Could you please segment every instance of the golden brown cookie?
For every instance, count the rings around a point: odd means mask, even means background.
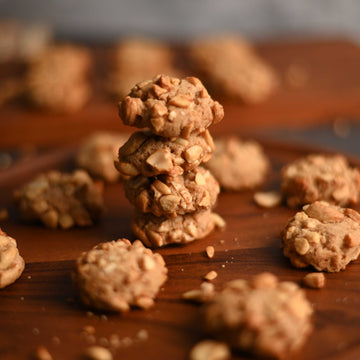
[[[152,214],[145,214],[137,212],[131,224],[132,230],[136,237],[140,239],[146,246],[154,248],[164,246],[170,244],[181,244],[191,242],[195,240],[203,238],[209,234],[215,228],[215,221],[213,215],[210,210],[204,210],[172,218],[162,217],[158,217]]]
[[[189,49],[189,54],[195,71],[198,71],[207,84],[219,95],[241,100],[245,103],[257,103],[262,101],[269,97],[277,88],[279,82],[277,76],[272,68],[260,57],[249,43],[242,38],[231,35],[221,35],[197,40],[192,43]]]
[[[40,220],[46,226],[50,228],[55,228],[59,227],[65,229],[75,226],[89,226],[98,220],[104,209],[103,200],[103,185],[99,182],[94,182],[84,170],[78,170],[70,174],[62,173],[58,171],[52,171],[40,175],[14,192],[14,198],[23,219],[30,221]]]
[[[149,249],[146,249],[138,239],[132,244],[126,239],[118,239],[120,240],[97,244],[92,250],[85,252],[77,259],[75,268],[73,272],[73,281],[79,292],[80,297],[83,303],[94,308],[101,309],[124,312],[129,311],[131,306],[135,306],[146,309],[154,305],[154,299],[160,288],[167,278],[167,269],[164,261],[161,255],[154,253]]]
[[[317,201],[309,205],[305,205],[302,211],[298,212],[288,223],[282,234],[284,249],[284,255],[289,258],[292,264],[296,267],[306,267],[311,265],[320,271],[337,272],[344,269],[352,261],[358,258],[360,251],[360,214],[354,210],[349,208],[345,209],[322,201]]]
[[[264,182],[269,169],[269,161],[260,144],[254,141],[245,141],[235,136],[230,136],[226,137],[219,137],[214,140],[215,150],[210,160],[205,165],[219,182],[222,188],[226,190],[236,191],[253,188]]]
[[[139,38],[128,38],[116,44],[114,51],[114,57],[113,62],[114,68],[110,76],[109,83],[110,89],[112,93],[120,97],[124,97],[134,85],[146,79],[149,79],[160,73],[172,75],[176,72],[173,65],[174,61],[174,55],[172,49],[165,43],[158,40],[147,38]]]
[[[290,351],[294,351],[303,345],[312,328],[310,319],[313,312],[311,305],[305,296],[305,292],[296,284],[292,282],[279,282],[275,276],[269,273],[263,273],[253,277],[251,281],[239,279],[227,283],[223,291],[215,296],[213,300],[206,304],[204,309],[205,329],[217,339],[228,343],[231,347],[249,352],[261,357],[286,358]]]
[[[174,176],[182,174],[182,172],[191,170],[198,166],[200,163],[208,161],[214,149],[214,143],[208,129],[201,134],[191,134],[188,139],[178,137],[170,139],[154,135],[148,131],[143,131],[135,132],[123,146],[119,149],[118,160],[115,164],[116,167],[121,174],[129,176],[135,176],[139,174],[146,176],[155,176],[161,174],[168,174]]]
[[[188,77],[180,79],[163,75],[159,75],[151,80],[144,81],[133,87],[129,94],[119,104],[119,114],[124,124],[140,128],[149,128],[153,134],[169,138],[174,137],[179,137],[188,138],[191,133],[199,134],[205,131],[212,123],[216,123],[222,120],[224,113],[223,107],[216,101],[211,98],[200,80],[194,77]]]
[[[82,108],[89,99],[91,91],[87,76],[92,62],[90,54],[85,48],[71,45],[52,45],[32,60],[27,77],[27,85],[29,97],[32,103],[39,108],[46,109],[58,112],[73,112]]]
[[[350,167],[345,157],[341,155],[333,155],[311,154],[307,156],[299,159],[287,165],[282,170],[282,180],[281,187],[288,206],[295,207],[311,203],[318,200],[324,200],[330,203],[342,206],[353,205],[359,203],[360,187],[360,171],[356,168]]]
[[[175,217],[178,215],[182,215],[196,211],[205,210],[214,207],[220,188],[218,183],[208,170],[201,167],[195,169],[178,176],[160,175],[156,177],[145,177],[141,175],[132,178],[124,184],[125,189],[125,193],[130,202],[140,211],[144,213],[151,213],[157,216]]]
[[[16,240],[8,236],[0,227],[0,289],[5,287],[11,284],[17,280],[21,275],[24,269],[25,265],[24,259],[20,255],[17,246]]]
[[[118,149],[126,142],[130,134],[124,133],[98,132],[100,133],[95,133],[88,137],[83,143],[78,152],[76,159],[78,166],[88,171],[90,175],[104,180],[108,182],[115,182],[119,179],[121,175],[114,166],[114,162],[117,158]]]

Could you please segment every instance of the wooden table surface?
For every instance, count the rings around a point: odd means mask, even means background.
[[[12,202],[12,191],[41,172],[53,168],[66,171],[74,168],[73,158],[79,139],[95,130],[124,130],[117,117],[115,105],[103,99],[95,100],[82,112],[69,116],[53,115],[27,110],[16,104],[0,109],[0,149],[13,151],[27,143],[46,150],[20,161],[0,172],[0,208],[6,207],[9,211],[9,220],[0,223],[2,229],[17,240],[19,249],[26,262],[25,272],[16,283],[0,291],[0,360],[30,359],[37,346],[44,345],[56,359],[70,360],[81,359],[81,354],[89,344],[89,338],[84,336],[83,327],[90,325],[96,329],[94,337],[95,343],[108,346],[116,339],[120,339],[119,345],[114,351],[114,359],[187,359],[190,348],[205,336],[199,321],[199,306],[181,301],[181,294],[200,285],[203,276],[210,270],[216,270],[219,277],[212,282],[219,291],[225,282],[238,277],[248,279],[253,275],[263,271],[271,271],[282,280],[292,280],[298,283],[309,270],[294,269],[282,254],[279,234],[294,211],[283,206],[272,209],[261,209],[253,203],[253,191],[220,194],[216,210],[228,222],[225,231],[216,231],[206,238],[184,246],[170,247],[157,250],[165,258],[169,271],[169,278],[159,293],[155,306],[147,311],[135,310],[123,315],[91,311],[78,302],[70,278],[75,259],[84,251],[101,242],[123,237],[134,239],[129,226],[132,210],[120,184],[105,186],[106,213],[99,223],[90,228],[61,231],[22,223]],[[281,74],[285,74],[289,64],[299,64],[307,68],[311,76],[308,85],[299,89],[288,89],[285,84],[276,95],[263,104],[245,107],[232,103],[224,102],[226,116],[223,122],[210,129],[214,135],[232,132],[239,134],[255,133],[257,128],[286,126],[294,128],[330,121],[339,116],[356,118],[360,113],[360,49],[347,41],[320,41],[310,42],[262,44],[259,49]],[[314,307],[314,330],[304,347],[290,359],[329,359],[351,360],[360,359],[360,263],[356,260],[340,273],[326,275],[328,285],[322,290],[306,289],[307,295]],[[311,149],[306,146],[261,140],[273,169],[262,189],[275,189],[279,187],[281,167],[291,160],[319,149]],[[214,259],[209,259],[203,254],[207,245],[213,245],[216,251]],[[233,354],[233,359],[248,359],[243,353]],[[148,339],[138,338],[142,330],[146,330]],[[360,160],[350,159],[353,165],[360,166]]]

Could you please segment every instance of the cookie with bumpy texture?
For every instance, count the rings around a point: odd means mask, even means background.
[[[114,68],[109,79],[110,83],[109,85],[111,92],[120,97],[124,97],[132,86],[140,82],[144,79],[148,79],[159,73],[174,74],[175,70],[173,65],[174,59],[174,54],[172,50],[167,44],[157,40],[146,38],[135,37],[126,39],[116,44],[114,49],[113,64]]]
[[[20,255],[17,246],[16,240],[8,236],[0,227],[0,289],[5,287],[11,284],[17,280],[21,275],[24,269],[25,265],[24,259]]]
[[[242,140],[235,136],[221,137],[214,139],[215,150],[210,160],[204,166],[208,168],[214,176],[219,182],[222,188],[226,190],[237,191],[245,189],[253,188],[264,182],[269,169],[269,161],[260,144],[254,141],[248,141]]]
[[[186,171],[192,170],[201,163],[209,160],[214,149],[214,143],[208,129],[201,134],[196,135],[192,134],[186,139],[179,137],[171,139],[153,135],[150,131],[143,131],[135,132],[119,150],[118,157],[119,160],[114,163],[119,172],[125,176],[135,176],[139,174],[146,176],[155,176],[161,174],[168,174],[174,176],[179,175]]]
[[[42,53],[31,61],[27,77],[27,86],[30,101],[39,108],[68,113],[76,111],[83,107],[90,97],[91,91],[88,76],[92,61],[90,54],[85,48],[79,46],[67,45],[52,45]]]
[[[77,260],[75,268],[73,272],[73,281],[79,293],[81,299],[83,303],[94,308],[108,310],[124,312],[129,311],[132,306],[147,309],[154,305],[154,299],[160,288],[167,278],[167,269],[164,261],[161,255],[154,253],[149,249],[145,248],[141,242],[137,239],[132,245],[128,239],[118,239],[120,240],[97,244],[92,250],[82,254]]]
[[[151,213],[157,216],[175,217],[178,215],[182,215],[196,211],[205,210],[214,207],[220,188],[218,183],[208,170],[201,167],[195,169],[178,176],[161,175],[148,178],[141,175],[131,178],[124,184],[125,193],[130,202],[140,211],[144,213]]]
[[[286,227],[282,232],[282,238],[284,247],[283,251],[285,256],[289,258],[292,264],[296,267],[302,268],[310,265],[320,271],[337,272],[344,269],[352,261],[358,258],[360,251],[360,214],[354,210],[349,208],[343,208],[329,204],[323,201],[317,201],[309,205],[305,205],[302,211],[298,212],[288,223]]]
[[[146,246],[154,248],[164,246],[170,244],[182,244],[206,237],[215,227],[215,221],[212,212],[209,210],[205,210],[179,216],[172,218],[162,217],[158,217],[150,213],[147,214],[136,212],[131,225],[132,230],[136,237],[140,239]]]
[[[179,137],[188,138],[191,133],[199,134],[205,131],[211,124],[215,124],[222,120],[224,113],[223,107],[216,101],[211,98],[200,80],[194,77],[187,77],[181,80],[173,77],[169,77],[165,75],[159,75],[153,79],[137,84],[123,100],[119,104],[119,114],[124,124],[140,128],[149,128],[153,134],[165,137]]]
[[[359,203],[360,187],[360,171],[356,168],[350,167],[345,157],[341,155],[332,155],[310,154],[287,165],[282,170],[282,179],[281,188],[284,196],[289,207],[296,207],[314,202],[318,200],[323,200],[336,205],[342,206],[353,205]]]
[[[24,220],[31,221],[40,220],[46,227],[53,228],[59,227],[65,229],[75,226],[89,226],[99,219],[104,209],[103,198],[103,184],[100,182],[94,182],[85,170],[77,170],[69,174],[56,171],[50,171],[40,175],[14,192],[14,199]]]
[[[245,40],[239,37],[228,35],[222,35],[195,40],[191,45],[189,49],[189,53],[194,70],[199,72],[206,83],[210,86],[212,90],[220,95],[240,100],[245,103],[258,103],[265,100],[277,89],[279,82],[278,78],[274,70],[259,56],[251,45]]]
[[[88,137],[83,143],[78,152],[76,159],[78,166],[86,170],[90,175],[104,180],[108,182],[115,182],[119,179],[121,175],[114,166],[114,162],[117,158],[118,149],[126,142],[129,137],[129,134],[121,133],[108,133],[98,132],[100,133],[95,133]]]
[[[275,276],[269,273],[263,273],[253,277],[250,281],[240,279],[234,280],[226,284],[222,292],[216,295],[204,308],[204,315],[205,329],[217,339],[228,343],[231,347],[243,350],[259,356],[280,358],[301,347],[305,341],[312,328],[311,321],[311,316],[313,312],[311,305],[305,296],[305,292],[294,282],[279,282]]]

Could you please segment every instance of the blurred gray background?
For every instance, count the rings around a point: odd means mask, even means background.
[[[286,38],[303,37],[336,36],[352,38],[356,40],[360,39],[360,0],[197,0],[183,0],[179,1],[163,0],[133,0],[129,1],[113,0],[0,0],[0,18],[6,18],[19,19],[31,22],[45,22],[53,25],[56,35],[75,40],[105,41],[112,40],[131,33],[160,36],[166,39],[180,40],[195,36],[220,31],[233,31],[240,32],[252,39]]]

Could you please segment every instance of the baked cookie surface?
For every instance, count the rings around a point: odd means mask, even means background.
[[[138,239],[132,244],[126,239],[118,239],[120,240],[97,244],[92,250],[82,254],[76,261],[76,266],[73,272],[73,281],[79,292],[80,297],[83,303],[94,308],[101,309],[124,312],[130,310],[130,307],[134,306],[146,309],[154,305],[154,299],[160,288],[167,278],[167,269],[164,261],[161,255],[154,253],[149,249],[146,249]]]
[[[196,211],[205,210],[214,207],[220,188],[218,183],[208,170],[198,167],[193,170],[186,172],[182,175],[176,176],[160,175],[156,177],[148,178],[141,175],[132,178],[124,184],[125,193],[130,202],[140,211],[144,213],[151,213],[157,216],[175,217],[178,215],[182,215]]]
[[[209,209],[179,216],[172,218],[162,217],[158,217],[150,213],[148,214],[136,213],[131,225],[132,230],[136,237],[140,239],[145,245],[153,248],[160,247],[170,244],[182,244],[203,238],[209,234],[215,228],[215,221],[213,215]]]
[[[20,255],[17,246],[16,240],[8,236],[0,227],[0,289],[5,287],[11,284],[17,280],[21,275],[24,269],[25,265],[24,259]]]
[[[211,98],[199,79],[192,77],[188,77],[180,79],[163,75],[159,75],[153,79],[145,81],[136,85],[124,99],[119,104],[119,114],[124,124],[140,128],[149,128],[153,134],[165,137],[179,137],[188,138],[191,133],[199,134],[205,131],[212,123],[216,123],[222,120],[224,113],[223,107],[216,101]]]
[[[126,142],[129,137],[129,134],[123,133],[104,133],[95,133],[85,140],[79,150],[76,159],[78,166],[86,170],[91,175],[109,182],[115,182],[119,180],[120,174],[116,169],[113,162],[117,159],[118,148]]]
[[[302,211],[299,212],[291,219],[282,233],[284,255],[289,258],[292,264],[296,267],[302,268],[310,265],[320,271],[337,272],[344,269],[352,261],[358,258],[360,251],[360,214],[354,210],[349,208],[343,208],[329,204],[323,201],[317,201],[309,205],[305,205]]]
[[[179,175],[184,171],[188,171],[193,169],[203,162],[208,161],[214,149],[214,143],[209,131],[206,130],[201,134],[196,135],[192,134],[186,139],[179,137],[170,139],[154,135],[148,131],[143,131],[135,132],[123,146],[119,149],[118,156],[118,160],[115,165],[119,172],[125,175],[134,176],[140,174],[147,176],[155,176],[160,174]]]
[[[269,169],[269,161],[260,144],[254,141],[244,141],[235,136],[223,137],[214,139],[215,150],[210,160],[205,165],[219,182],[223,189],[235,191],[253,188],[263,183]]]
[[[341,155],[331,155],[311,154],[286,165],[282,170],[282,178],[281,189],[289,207],[296,207],[314,202],[318,200],[323,200],[341,206],[353,205],[359,203],[360,185],[360,173],[358,169],[350,167],[345,157]]]
[[[189,50],[189,55],[195,70],[200,72],[205,80],[214,91],[220,95],[238,99],[245,103],[257,103],[266,99],[275,91],[278,86],[279,80],[273,69],[259,56],[251,45],[244,39],[239,37],[228,35],[210,37],[194,41]]]
[[[103,200],[103,187],[102,183],[94,182],[85,170],[77,170],[70,174],[52,171],[40,175],[14,192],[14,199],[24,220],[33,221],[40,220],[46,227],[53,228],[59,227],[65,229],[75,226],[89,226],[99,219],[104,209]]]
[[[52,45],[31,61],[27,78],[27,84],[29,96],[32,103],[40,108],[51,110],[57,112],[71,113],[83,107],[90,97],[91,91],[89,82],[87,76],[91,66],[92,62],[90,54],[86,49],[79,46],[65,45]]]
[[[133,85],[150,78],[160,73],[170,74],[174,75],[175,71],[173,63],[174,61],[174,55],[172,50],[166,43],[148,38],[129,38],[120,42],[115,46],[114,53],[114,61],[113,59],[114,68],[110,76],[110,89],[113,94],[122,97],[126,95]]]
[[[228,343],[231,347],[244,350],[259,356],[278,358],[283,357],[291,351],[298,349],[305,341],[312,328],[311,322],[312,308],[305,296],[305,292],[292,282],[279,282],[275,276],[269,273],[263,273],[253,277],[251,281],[239,279],[231,281],[225,285],[224,289],[205,305],[204,311],[205,329],[217,339]]]

